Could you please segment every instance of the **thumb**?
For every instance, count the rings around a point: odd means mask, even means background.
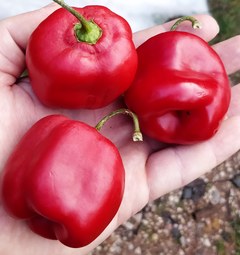
[[[30,12],[11,17],[0,21],[0,43],[1,47],[0,56],[0,80],[1,84],[7,85],[11,85],[15,83],[17,79],[25,68],[25,50],[30,36],[35,29],[39,24],[39,23],[59,7],[55,4],[51,4],[40,9]]]
[[[1,25],[6,28],[8,32],[11,36],[17,45],[23,50],[25,50],[28,40],[30,36],[33,31],[39,24],[42,20],[43,20],[59,7],[57,4],[53,3],[50,4],[41,8],[40,9],[10,17],[3,20]]]

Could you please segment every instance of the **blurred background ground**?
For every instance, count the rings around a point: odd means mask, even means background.
[[[112,255],[116,254],[127,255],[151,255],[240,255],[240,151],[227,161],[187,186],[168,194],[149,204],[141,211],[120,227],[101,245],[88,255]],[[216,39],[210,43],[215,43],[240,33],[239,23],[240,19],[240,0],[200,0],[196,1],[188,0],[175,0],[169,1],[153,0],[110,1],[104,0],[68,0],[69,5],[82,6],[89,4],[104,4],[127,19],[135,31],[157,24],[162,23],[174,17],[199,13],[209,13],[215,17],[220,26],[220,32]],[[0,19],[43,6],[52,1],[46,0],[39,1],[23,0],[0,1]],[[240,71],[230,77],[234,84],[240,81]]]

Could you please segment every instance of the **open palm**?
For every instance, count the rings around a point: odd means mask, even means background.
[[[155,199],[164,194],[180,187],[195,179],[225,160],[240,149],[240,85],[233,87],[231,105],[228,114],[219,131],[212,139],[195,145],[167,147],[146,137],[144,142],[137,143],[131,142],[132,123],[130,118],[125,116],[116,116],[105,126],[101,132],[115,143],[121,153],[126,171],[126,184],[123,202],[118,213],[111,223],[100,237],[90,245],[81,249],[71,249],[55,241],[47,240],[36,235],[27,228],[24,223],[11,218],[5,213],[4,209],[0,206],[0,254],[10,255],[38,255],[63,255],[86,254],[99,244],[122,223],[145,206],[148,201]],[[36,11],[7,19],[0,23],[0,115],[0,167],[1,171],[12,150],[21,137],[37,120],[49,114],[60,113],[66,115],[70,118],[81,120],[93,126],[104,116],[114,110],[124,106],[120,100],[105,108],[92,111],[88,110],[76,110],[52,109],[44,107],[37,99],[31,90],[28,78],[17,80],[25,67],[25,58],[24,53],[28,39],[32,31],[39,23],[43,19],[55,9],[57,5],[52,5]],[[240,69],[240,53],[239,49],[240,37],[236,37],[213,46],[221,57],[229,74]],[[203,26],[203,30],[193,31],[188,24],[180,28],[196,33],[207,41],[211,40],[218,32],[218,27],[215,21],[209,16],[197,16]],[[172,23],[168,23],[135,34],[134,39],[136,47],[151,36],[169,29]]]

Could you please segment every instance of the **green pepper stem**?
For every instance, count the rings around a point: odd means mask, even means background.
[[[20,76],[20,78],[25,78],[29,76],[28,71],[26,68]]]
[[[91,20],[89,21],[85,19],[82,15],[73,8],[65,3],[63,0],[52,0],[68,11],[74,16],[77,18],[80,23],[75,24],[74,29],[77,40],[81,42],[85,42],[89,44],[96,44],[97,42],[100,38],[102,34],[102,31],[100,27],[95,23]]]
[[[171,28],[170,31],[175,31],[182,22],[186,21],[190,21],[192,23],[192,27],[195,29],[200,29],[201,27],[201,25],[199,21],[195,18],[191,16],[185,16],[181,18],[176,21]]]
[[[123,108],[116,110],[101,119],[95,127],[99,132],[106,122],[114,116],[120,114],[126,114],[132,117],[134,125],[134,132],[132,137],[133,139],[133,141],[143,141],[143,139],[142,134],[140,130],[139,123],[137,115],[128,109]]]

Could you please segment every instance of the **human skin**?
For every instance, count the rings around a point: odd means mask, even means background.
[[[226,117],[216,135],[208,140],[194,145],[184,146],[167,146],[144,137],[144,142],[134,144],[131,139],[132,125],[131,119],[125,116],[116,116],[105,125],[101,133],[111,140],[119,149],[126,171],[126,186],[123,201],[118,213],[111,223],[99,237],[92,244],[80,249],[71,249],[56,241],[48,240],[38,236],[29,230],[24,223],[8,216],[0,204],[0,254],[9,255],[81,255],[87,254],[108,237],[117,227],[143,208],[149,202],[171,191],[181,187],[201,176],[227,159],[240,149],[240,83],[232,88],[232,97],[230,107]],[[14,147],[26,131],[38,120],[46,115],[59,113],[64,114],[70,118],[81,120],[93,126],[104,116],[110,112],[123,106],[123,102],[119,100],[108,106],[97,110],[75,110],[53,109],[44,107],[33,94],[28,78],[18,79],[25,67],[25,51],[28,39],[31,33],[41,21],[58,7],[54,4],[35,11],[6,19],[0,22],[0,113],[1,117],[0,124],[0,171],[2,170],[7,159]],[[223,61],[229,75],[240,69],[240,53],[239,49],[240,35],[213,46]],[[217,23],[212,17],[205,15],[197,16],[202,25],[203,29],[199,30],[192,30],[188,23],[183,23],[179,29],[193,33],[208,41],[215,37],[219,30]],[[134,40],[136,47],[155,34],[169,30],[174,22],[170,22],[165,24],[147,29],[134,34]]]

